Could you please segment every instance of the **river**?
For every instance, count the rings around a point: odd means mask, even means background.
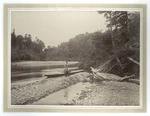
[[[11,64],[11,81],[12,83],[28,81],[35,80],[43,79],[47,77],[44,75],[59,74],[63,73],[64,65],[65,65],[65,61],[26,61],[24,62],[16,62]],[[70,70],[74,70],[78,69],[78,62],[74,61],[75,62],[69,62],[69,68]]]
[[[62,89],[59,91],[53,93],[44,98],[40,99],[40,100],[33,103],[31,104],[34,105],[59,105],[70,104],[68,105],[74,104],[74,100],[80,96],[80,94],[88,88],[92,86],[91,85],[89,82],[80,82],[76,84],[68,87],[64,89]]]

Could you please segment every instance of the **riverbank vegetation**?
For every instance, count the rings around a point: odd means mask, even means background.
[[[139,69],[139,61],[140,33],[140,14],[139,12],[117,11],[98,11],[99,14],[103,14],[106,19],[108,30],[104,32],[102,31],[98,31],[91,33],[85,33],[77,35],[73,38],[69,38],[71,39],[67,42],[64,42],[57,46],[58,47],[51,46],[45,47],[45,45],[43,41],[36,37],[34,40],[30,34],[26,34],[25,36],[21,35],[16,35],[14,30],[11,35],[11,60],[12,62],[21,61],[58,61],[62,60],[75,61],[79,61],[80,63],[79,67],[85,69],[89,70],[91,66],[94,67],[98,67],[105,63],[110,62],[112,62],[104,66],[103,70],[107,70],[106,72],[112,71],[115,68],[118,73],[118,69],[114,66],[118,65],[120,70],[118,75],[123,76],[132,74],[133,72],[132,70],[136,68],[138,70],[134,70],[134,73],[138,73]],[[110,64],[114,61],[114,59],[117,64]],[[109,66],[109,68],[105,68]],[[113,73],[116,72],[114,70]],[[54,38],[49,38],[52,39]]]

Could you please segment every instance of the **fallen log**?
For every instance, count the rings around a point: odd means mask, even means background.
[[[112,74],[106,73],[101,73],[97,71],[97,70],[92,67],[91,66],[91,70],[93,75],[93,79],[94,79],[102,81],[106,81],[104,80],[111,81],[118,81],[122,82],[126,81],[133,82],[137,84],[139,84],[139,81],[136,79],[135,81],[134,77],[135,79],[135,75],[128,76],[122,77]]]
[[[140,66],[140,63],[129,57],[127,57],[129,60]]]
[[[140,85],[140,81],[137,79],[129,79],[128,82],[134,83]]]

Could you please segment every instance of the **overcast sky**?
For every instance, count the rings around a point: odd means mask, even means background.
[[[87,11],[86,12],[80,11],[55,11],[13,11],[11,15],[11,29],[15,29],[16,35],[22,35],[24,36],[27,32],[27,34],[31,34],[33,40],[36,36],[45,43],[46,47],[49,45],[52,46],[56,46],[63,42],[65,42],[74,37],[78,34],[89,32],[89,33],[101,30],[105,31],[106,29],[106,25],[105,18],[101,15],[96,12],[92,11],[91,12]]]

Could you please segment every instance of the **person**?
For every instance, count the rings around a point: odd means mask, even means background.
[[[66,63],[64,67],[64,73],[66,77],[69,76],[69,72],[68,65],[68,61],[66,59]]]

